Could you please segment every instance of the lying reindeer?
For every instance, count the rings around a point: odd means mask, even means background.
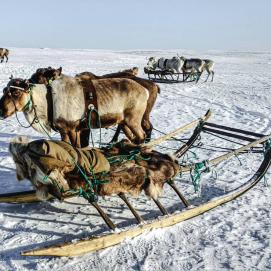
[[[154,151],[148,150],[141,150],[139,146],[132,144],[127,141],[123,141],[110,148],[105,148],[101,150],[93,148],[76,148],[67,143],[62,141],[46,140],[45,139],[28,142],[26,138],[21,137],[17,137],[9,144],[9,150],[12,156],[16,166],[17,180],[29,179],[36,190],[38,198],[42,200],[46,200],[49,193],[61,200],[61,193],[70,189],[78,188],[84,181],[84,177],[78,173],[78,167],[91,179],[94,173],[102,181],[107,180],[107,183],[102,183],[97,191],[97,195],[102,196],[109,196],[116,195],[120,193],[127,193],[133,195],[139,195],[144,190],[145,194],[155,199],[162,195],[163,186],[165,182],[175,177],[179,171],[179,166],[177,161],[171,156]],[[120,161],[115,162],[110,166],[111,158],[126,155],[131,155],[131,151],[135,156],[134,160]]]
[[[76,190],[81,192],[84,197],[96,208],[104,220],[111,229],[115,228],[114,224],[96,202],[96,196],[106,196],[119,195],[129,208],[140,224],[143,220],[128,201],[125,195],[127,193],[134,196],[138,196],[144,189],[145,194],[153,199],[163,214],[168,213],[158,200],[162,193],[164,184],[176,176],[179,171],[179,166],[177,161],[173,157],[155,151],[147,150],[142,150],[136,145],[124,141],[114,146],[113,148],[100,150],[92,148],[85,148],[81,149],[72,147],[70,144],[61,141],[41,140],[30,142],[23,138],[19,137],[12,141],[9,146],[9,150],[12,156],[16,166],[17,180],[28,179],[36,190],[37,197],[43,200],[47,199],[49,193],[58,199],[62,199],[63,193]],[[122,158],[125,153],[128,155],[129,159],[115,163],[114,159],[120,155]],[[92,182],[92,188],[89,187],[88,181]],[[131,155],[135,157],[131,161]],[[95,183],[99,179],[99,184]]]

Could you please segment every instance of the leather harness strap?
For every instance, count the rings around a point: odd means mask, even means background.
[[[47,85],[47,90],[46,97],[48,106],[47,107],[47,112],[48,120],[52,129],[56,132],[58,131],[55,126],[54,123],[54,121],[53,116],[54,118],[53,106],[52,89],[51,85]]]
[[[91,105],[95,108],[98,113],[98,109],[97,96],[96,90],[91,80],[86,80],[82,79],[79,81],[83,89],[85,101],[85,119],[88,120],[89,116],[88,117],[90,110],[91,112]],[[97,123],[98,117],[97,119],[97,115],[94,111],[93,113],[91,119],[93,123]]]

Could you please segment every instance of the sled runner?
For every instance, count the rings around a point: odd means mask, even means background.
[[[147,74],[149,80],[152,80],[153,82],[160,83],[173,83],[192,82],[197,81],[197,77],[201,75],[200,74],[195,72],[178,73],[178,72],[171,70],[161,70],[159,69],[153,70],[146,67],[144,69],[144,73]]]

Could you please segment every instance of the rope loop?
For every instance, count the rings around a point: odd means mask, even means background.
[[[195,192],[199,192],[200,190],[200,186],[201,174],[204,172],[210,172],[209,160],[205,160],[201,162],[195,164],[193,168],[191,167],[190,171],[190,175],[192,180],[192,183],[194,187]]]

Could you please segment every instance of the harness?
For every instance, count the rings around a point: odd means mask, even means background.
[[[26,89],[19,87],[10,85],[7,91],[8,92],[9,92],[11,99],[15,108],[15,112],[16,118],[19,124],[24,128],[30,128],[34,123],[38,121],[38,119],[35,107],[33,106],[32,95],[32,86],[30,86],[28,90],[24,90]],[[29,99],[22,109],[22,112],[30,112],[32,108],[34,111],[34,117],[32,121],[29,126],[25,126],[20,122],[17,114],[18,110],[15,103],[11,93],[10,90],[10,88],[21,90],[29,94]]]
[[[80,124],[84,127],[82,128],[90,128],[88,124],[89,117],[90,119],[91,117],[91,121],[98,126],[99,118],[98,114],[98,110],[97,95],[96,90],[91,80],[81,80],[79,81],[83,89],[84,96],[85,102],[85,115]]]
[[[48,120],[52,129],[56,132],[58,132],[58,131],[55,125],[54,126],[54,122],[53,115],[54,117],[53,105],[52,88],[51,86],[52,80],[49,80],[49,84],[46,86],[47,90],[46,96],[47,104],[47,112]]]

